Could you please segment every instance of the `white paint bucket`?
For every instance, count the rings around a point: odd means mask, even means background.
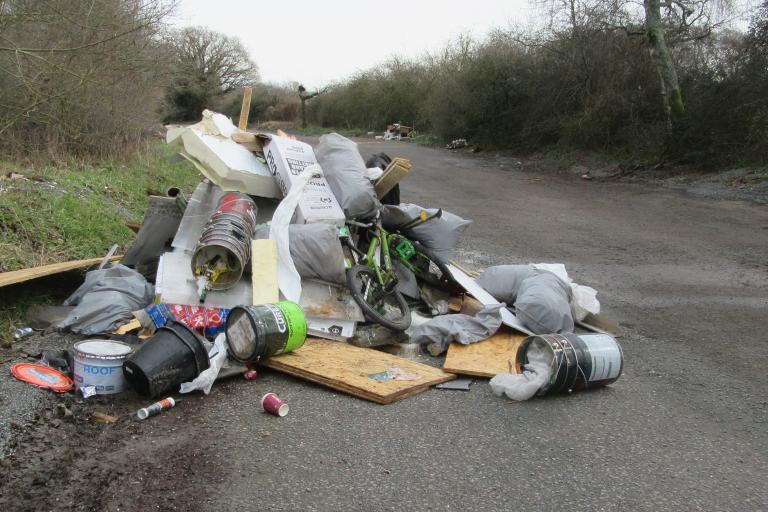
[[[122,369],[123,362],[132,351],[130,346],[121,342],[106,340],[88,340],[79,342],[74,345],[74,379],[76,388],[94,386],[97,394],[112,394],[119,393],[125,390],[127,386]]]

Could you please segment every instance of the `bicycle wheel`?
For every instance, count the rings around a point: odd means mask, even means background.
[[[415,276],[420,280],[430,286],[447,291],[449,291],[454,280],[446,265],[439,259],[428,249],[418,242],[413,243],[417,253],[411,258],[410,262],[416,269]]]
[[[347,270],[346,274],[348,286],[354,299],[362,309],[365,316],[368,320],[378,323],[390,329],[398,331],[404,331],[411,325],[411,313],[408,305],[400,293],[396,290],[387,293],[378,281],[375,272],[369,267],[365,265],[357,265]]]

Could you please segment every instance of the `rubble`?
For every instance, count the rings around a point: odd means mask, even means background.
[[[623,360],[617,344],[599,340],[610,353],[609,370],[583,361],[593,372],[567,384],[548,384],[559,376],[563,355],[599,342],[571,334],[579,327],[597,331],[613,325],[600,316],[596,290],[573,283],[562,264],[503,265],[476,272],[463,269],[451,259],[460,238],[472,222],[442,209],[399,202],[399,185],[415,167],[411,161],[378,153],[365,162],[354,142],[337,134],[324,135],[316,148],[287,135],[248,132],[220,114],[204,110],[202,122],[186,127],[170,127],[166,139],[206,177],[189,196],[173,186],[164,197],[153,197],[133,245],[119,264],[89,272],[82,287],[65,303],[77,304],[57,326],[83,334],[132,333],[137,346],[110,340],[75,343],[74,387],[91,394],[118,393],[126,389],[148,397],[194,392],[211,393],[217,380],[237,375],[253,381],[260,365],[385,405],[464,375],[492,379],[492,390],[518,400],[549,392],[611,383],[619,377]],[[289,411],[286,402],[270,391],[260,401],[264,411],[283,417]],[[141,420],[177,405],[172,396],[137,411]],[[436,357],[447,351],[443,370],[414,360],[427,352]],[[390,138],[410,137],[412,128],[393,124],[386,132]],[[66,269],[95,264],[104,258],[64,264]],[[469,391],[470,378],[443,388]],[[550,350],[527,351],[544,343],[548,339]],[[50,320],[33,324],[48,329]]]

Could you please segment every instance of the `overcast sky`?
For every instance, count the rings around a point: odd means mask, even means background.
[[[369,68],[394,55],[413,57],[428,51],[436,51],[460,34],[467,33],[481,37],[495,27],[528,26],[537,15],[530,0],[413,0],[409,1],[357,0],[181,0],[174,22],[178,26],[201,25],[241,39],[258,65],[262,79],[269,82],[301,82],[310,90],[347,77],[357,71]],[[748,12],[755,0],[731,0],[737,11]],[[736,28],[746,29],[746,21],[736,22]]]
[[[263,80],[274,82],[297,81],[312,89],[346,77],[358,70],[366,69],[393,55],[417,56],[427,50],[436,51],[450,39],[467,32],[482,37],[491,27],[526,23],[530,10],[529,0],[413,0],[409,2],[358,0],[273,0],[181,0],[176,19],[176,25],[202,25],[222,33],[239,37],[247,47],[258,66]]]

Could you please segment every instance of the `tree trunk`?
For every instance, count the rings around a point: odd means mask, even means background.
[[[672,124],[672,112],[682,114],[684,110],[684,105],[675,67],[666,44],[661,17],[660,0],[644,0],[646,31],[650,48],[661,82],[661,90],[667,130],[671,132]]]

